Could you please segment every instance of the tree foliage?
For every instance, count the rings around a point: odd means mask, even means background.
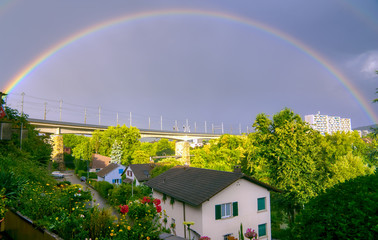
[[[191,150],[191,155],[194,155],[191,158],[191,166],[196,167],[212,169],[217,170],[228,171],[232,171],[235,165],[240,165],[244,159],[245,147],[244,145],[246,137],[242,136],[236,136],[227,134],[223,134],[219,139],[210,140],[209,144],[205,145],[201,148],[195,148]]]
[[[32,125],[27,122],[28,115],[19,113],[18,110],[7,107],[5,109],[6,116],[2,120],[6,122],[10,122],[12,125],[12,139],[9,141],[0,141],[0,152],[10,152],[15,151],[22,150],[22,154],[26,157],[37,162],[41,164],[47,164],[50,158],[52,150],[51,146],[48,142],[48,137],[43,135],[39,135],[39,134]]]
[[[98,131],[94,132],[91,143],[95,151],[102,155],[107,156],[111,155],[112,146],[116,140],[121,146],[122,154],[121,164],[127,165],[131,163],[133,152],[138,149],[140,145],[140,133],[138,129],[134,127],[128,127],[124,125],[122,126],[110,127],[106,130],[102,132]]]
[[[315,198],[309,201],[305,208],[300,214],[297,219],[293,234],[298,239],[305,239],[309,240],[316,239],[377,239],[378,235],[378,195],[377,191],[378,187],[378,175],[376,174],[361,176],[336,185],[326,191]]]
[[[117,139],[113,144],[111,154],[111,162],[114,163],[120,164],[121,162],[122,157],[123,153],[121,147],[122,146],[118,143]]]
[[[366,151],[366,145],[360,138],[357,133],[336,133],[332,135],[323,136],[318,132],[314,130],[306,123],[299,116],[289,109],[285,109],[278,113],[270,120],[267,115],[263,114],[258,115],[254,124],[256,131],[248,136],[247,151],[247,158],[243,164],[244,171],[248,171],[251,175],[284,191],[277,196],[278,203],[285,211],[288,215],[290,223],[294,222],[295,213],[300,211],[309,200],[315,197],[326,189],[340,182],[362,175],[370,173],[375,170],[367,167],[364,161],[364,155]]]

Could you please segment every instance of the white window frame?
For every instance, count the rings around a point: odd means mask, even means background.
[[[221,204],[221,216],[222,220],[224,218],[229,218],[233,216],[232,211],[232,203],[224,203],[226,204]],[[228,211],[229,209],[229,214],[227,214],[227,208],[229,208]]]

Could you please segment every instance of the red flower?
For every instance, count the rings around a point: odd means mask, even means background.
[[[143,196],[143,200],[140,202],[143,204],[147,202],[148,203],[150,203],[151,199],[150,201],[150,198],[145,196],[144,198]]]
[[[160,205],[161,202],[160,199],[154,199],[153,202],[156,206]]]
[[[119,208],[120,206],[120,211],[122,214],[126,214],[129,210],[129,209],[128,205],[120,205]]]
[[[156,207],[157,213],[160,213],[162,209],[160,205],[157,205]]]

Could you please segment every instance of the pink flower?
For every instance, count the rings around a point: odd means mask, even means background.
[[[249,227],[244,235],[246,238],[251,239],[256,238],[257,240],[257,233],[253,230],[250,228]]]

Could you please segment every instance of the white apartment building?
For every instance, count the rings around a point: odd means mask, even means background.
[[[309,123],[313,128],[314,129],[320,132],[324,135],[326,133],[331,134],[338,131],[343,131],[348,132],[352,131],[351,126],[351,119],[347,118],[343,118],[336,116],[321,115],[319,111],[316,115],[306,115],[305,117],[305,121]]]

